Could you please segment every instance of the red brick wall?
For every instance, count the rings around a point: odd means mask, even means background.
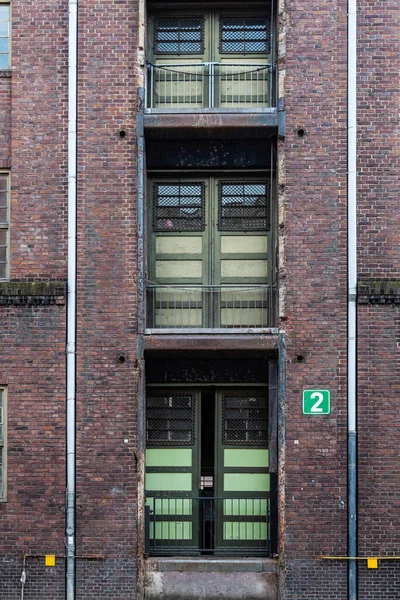
[[[398,133],[399,95],[398,57],[400,46],[398,31],[399,23],[399,5],[395,0],[382,3],[368,0],[359,9],[358,97],[359,121],[358,163],[359,173],[358,191],[359,213],[359,259],[360,279],[369,280],[400,279],[400,259],[399,248],[400,236],[398,200],[400,196],[399,162],[400,154],[400,138]],[[370,555],[397,555],[400,542],[398,521],[399,509],[399,411],[398,402],[400,386],[398,359],[396,355],[400,338],[399,308],[389,304],[371,306],[365,305],[359,306],[358,380],[359,384],[358,410],[359,456],[359,553]],[[386,595],[391,598],[400,595],[400,565],[396,561],[380,562],[379,570],[373,571],[360,567],[360,595],[367,600]]]
[[[100,553],[108,558],[104,563],[78,563],[77,598],[86,599],[91,597],[133,598],[135,583],[136,533],[136,338],[137,324],[136,289],[136,239],[137,219],[135,114],[137,103],[137,93],[134,75],[136,46],[137,7],[129,0],[109,4],[106,9],[96,0],[88,0],[79,6],[79,80],[78,205],[78,321],[77,524],[77,550],[79,554]],[[120,364],[116,358],[122,352],[127,355],[126,363]],[[126,137],[121,139],[118,132],[122,129],[126,131]]]
[[[13,4],[12,61],[12,76],[0,77],[0,167],[11,167],[12,179],[11,224],[11,279],[65,279],[66,275],[66,131],[66,18],[65,3],[60,0],[52,3],[15,0]],[[1,595],[6,598],[19,597],[23,553],[49,553],[64,554],[65,502],[65,304],[38,306],[0,307],[0,384],[8,384],[8,502],[0,505],[0,533],[2,541],[2,558],[0,566],[2,573]],[[64,570],[62,563],[51,573],[43,569],[42,560],[32,560],[28,564],[27,597],[63,598]]]
[[[318,7],[290,0],[287,4],[286,102],[287,124],[284,148],[286,164],[285,206],[287,314],[286,466],[286,504],[287,598],[346,597],[346,564],[321,563],[312,559],[320,553],[346,554],[346,386],[345,382],[346,316],[346,234],[346,2],[319,2]],[[399,251],[398,203],[399,191],[398,82],[395,57],[398,53],[398,7],[396,2],[371,2],[359,3],[358,122],[359,131],[358,160],[359,269],[361,279],[399,279]],[[399,333],[397,309],[391,305],[371,306],[359,306],[359,396],[358,419],[359,447],[359,554],[394,554],[399,543],[397,530],[398,500],[398,411],[396,407],[399,386],[398,367],[395,356]],[[360,593],[363,598],[374,598],[385,593],[394,598],[400,586],[398,563],[383,563],[378,571],[368,571],[360,564]],[[301,391],[306,387],[326,387],[332,390],[333,413],[329,418],[312,418],[301,415]],[[295,128],[304,126],[308,134],[300,140],[295,136]],[[298,354],[305,357],[303,364],[295,361]]]
[[[358,21],[359,29],[358,56],[358,165],[359,172],[358,185],[359,215],[359,277],[378,278],[399,278],[400,256],[399,250],[400,238],[399,215],[400,180],[399,176],[400,164],[399,107],[400,80],[398,71],[399,42],[399,6],[397,0],[388,0],[382,3],[375,0],[364,0],[359,7]]]
[[[61,305],[38,307],[27,306],[15,307],[0,307],[0,383],[8,386],[8,488],[7,503],[0,503],[0,534],[2,541],[2,557],[0,564],[2,582],[0,596],[6,598],[19,597],[23,554],[40,554],[49,553],[64,555],[65,448],[65,307]],[[35,586],[29,588],[29,582],[37,579],[41,563],[29,561],[27,591],[28,598]],[[57,576],[46,574],[55,585],[51,592],[63,588],[63,569],[57,569]],[[49,590],[42,579],[42,591]]]
[[[13,5],[12,54],[12,122],[11,139],[12,161],[11,242],[11,278],[62,279],[66,278],[66,225],[67,179],[66,175],[67,139],[67,8],[63,0],[31,2],[16,0]]]
[[[286,254],[286,278],[280,282],[286,286],[287,294],[286,317],[281,324],[286,330],[286,362],[287,374],[286,397],[286,466],[285,548],[287,559],[287,598],[306,599],[344,598],[346,587],[346,567],[316,560],[320,554],[344,554],[346,550],[346,393],[345,367],[346,337],[346,2],[342,0],[315,4],[289,0],[287,4],[286,41],[286,136],[283,149],[285,153],[285,207],[284,235]],[[307,416],[302,414],[302,389],[329,389],[331,393],[332,413],[328,416]],[[307,134],[300,139],[295,132],[300,127],[305,128]],[[300,363],[297,356],[305,357]]]

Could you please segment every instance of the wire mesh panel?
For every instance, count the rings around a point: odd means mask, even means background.
[[[246,53],[257,54],[270,52],[270,22],[268,18],[239,16],[237,17],[225,17],[220,19],[220,43],[219,48],[221,53],[239,54]]]
[[[219,231],[268,231],[270,228],[270,185],[268,181],[219,181],[218,216],[218,227]]]
[[[205,214],[204,183],[154,183],[153,206],[153,227],[154,231],[204,231],[205,227]]]
[[[195,413],[195,404],[196,400],[195,395],[187,394],[178,395],[152,394],[147,397],[147,444],[164,446],[167,445],[177,446],[182,445],[186,446],[194,443]]]
[[[222,402],[222,443],[236,445],[266,445],[268,441],[268,409],[264,394],[245,395],[235,394],[224,394]]]
[[[155,54],[202,54],[204,51],[204,18],[200,16],[196,17],[181,17],[177,16],[172,18],[158,18],[155,22],[154,50]]]

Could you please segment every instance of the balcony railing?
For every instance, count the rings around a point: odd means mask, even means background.
[[[205,109],[212,109],[229,111],[236,110],[252,110],[272,108],[276,107],[276,65],[261,63],[225,63],[207,62],[209,63],[175,64],[148,64],[147,109],[166,111],[193,111]]]
[[[268,285],[169,285],[147,284],[147,332],[176,331],[180,333],[207,332],[208,329],[213,332],[244,333],[274,328],[274,286]]]
[[[147,499],[146,516],[146,551],[152,555],[187,555],[204,554],[248,556],[252,555],[271,556],[275,550],[276,518],[271,520],[271,498],[253,498],[239,497],[231,498],[206,496],[202,497],[183,497],[175,498],[158,496]]]

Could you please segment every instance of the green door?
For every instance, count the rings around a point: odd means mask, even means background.
[[[198,453],[200,399],[198,390],[180,390],[169,389],[162,391],[148,390],[147,404],[146,495],[146,503],[150,508],[150,547],[153,554],[185,553],[196,554],[199,548],[199,513],[197,500],[199,473],[199,451]]]
[[[149,43],[147,56],[149,60],[148,105],[151,109],[172,110],[194,110],[204,108],[238,109],[249,108],[264,108],[270,106],[270,98],[271,26],[270,13],[253,9],[244,14],[239,11],[197,10],[189,12],[184,10],[162,11],[150,15],[148,30]]]
[[[244,555],[264,554],[268,551],[270,508],[270,481],[268,457],[268,407],[265,389],[245,389],[237,388],[217,391],[216,416],[216,480],[215,553],[220,554],[238,553],[241,549]]]
[[[178,174],[173,177],[161,175],[149,182],[148,280],[148,329],[256,328],[268,326],[272,303],[271,293],[268,284],[272,283],[271,257],[272,253],[270,180],[263,174],[255,175],[250,173],[234,178],[231,174],[216,176]]]

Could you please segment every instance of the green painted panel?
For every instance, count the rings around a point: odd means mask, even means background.
[[[192,491],[192,473],[146,473],[146,491]]]
[[[192,449],[188,448],[155,448],[146,450],[146,467],[192,467]]]
[[[224,540],[247,541],[266,540],[267,536],[267,523],[253,522],[224,522],[223,535]]]
[[[268,449],[252,449],[236,448],[234,449],[224,449],[224,467],[268,467]]]
[[[192,515],[192,500],[188,498],[159,498],[155,499],[151,497],[146,499],[146,503],[150,508],[157,515]]]
[[[231,499],[224,499],[223,504],[223,512],[224,516],[263,516],[267,514],[267,499],[258,498],[254,499],[241,499],[233,498]]]
[[[260,473],[224,473],[224,492],[235,491],[258,492],[269,492],[270,486],[269,475]]]
[[[192,539],[192,522],[187,522],[168,521],[156,523],[156,540],[188,540]],[[154,523],[150,523],[150,538],[154,540]]]

